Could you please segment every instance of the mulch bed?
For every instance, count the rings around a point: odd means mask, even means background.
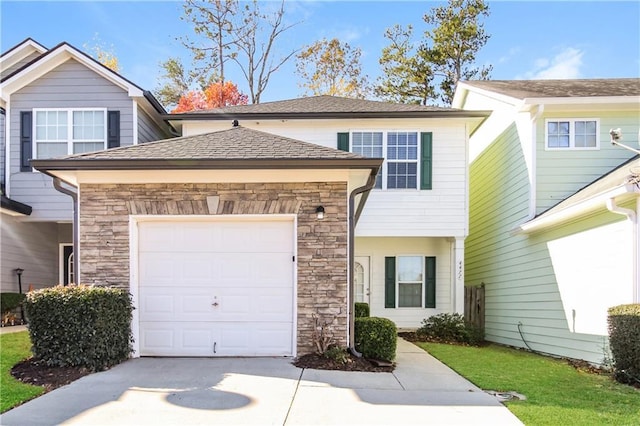
[[[358,358],[349,354],[345,363],[339,363],[332,359],[316,354],[308,354],[296,358],[293,363],[296,367],[303,368],[326,370],[352,371],[371,372],[392,372],[395,367],[393,364],[388,366],[378,366],[375,361],[373,361],[363,358]]]
[[[89,369],[82,367],[50,367],[38,362],[32,357],[17,364],[10,370],[13,377],[22,382],[38,386],[43,386],[47,392],[68,384],[78,379],[92,373]]]

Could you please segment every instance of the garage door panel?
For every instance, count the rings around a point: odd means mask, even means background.
[[[139,285],[140,351],[142,355],[188,356],[239,355],[291,355],[293,350],[293,325],[294,229],[291,221],[240,221],[229,222],[143,222],[139,224]]]

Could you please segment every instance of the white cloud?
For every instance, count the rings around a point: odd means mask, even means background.
[[[507,54],[499,58],[498,63],[502,63],[509,62],[512,58],[520,53],[522,49],[518,46],[510,48],[507,52]]]
[[[574,48],[568,47],[559,53],[552,58],[540,58],[536,59],[533,70],[526,72],[523,78],[528,79],[573,79],[581,77],[581,68],[583,64],[582,59],[584,51]]]

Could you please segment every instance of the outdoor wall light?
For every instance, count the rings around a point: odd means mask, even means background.
[[[318,206],[316,209],[317,219],[320,220],[324,219],[325,211],[324,207],[322,206]]]

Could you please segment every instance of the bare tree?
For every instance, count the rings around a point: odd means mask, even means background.
[[[298,51],[294,50],[276,60],[273,59],[274,47],[277,39],[286,31],[297,24],[285,24],[283,18],[285,13],[284,0],[280,3],[280,7],[270,15],[261,13],[257,0],[253,0],[251,4],[246,5],[242,15],[242,25],[236,29],[237,40],[236,45],[242,54],[232,58],[239,66],[247,81],[252,103],[259,103],[261,95],[267,87],[271,75],[276,71]]]

